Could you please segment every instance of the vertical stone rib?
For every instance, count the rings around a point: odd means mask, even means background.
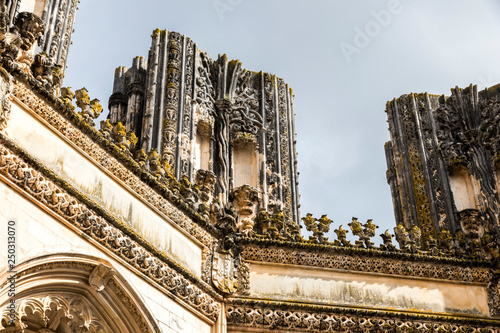
[[[401,195],[398,188],[397,177],[394,154],[392,142],[390,141],[385,144],[385,150],[387,166],[388,169],[386,175],[388,184],[389,184],[391,192],[396,222],[397,224],[404,223],[404,219],[402,211]]]
[[[196,65],[198,60],[199,54],[196,43],[193,43],[193,60],[192,83],[191,87],[192,91],[192,94],[190,110],[189,136],[189,140],[191,149],[190,148],[191,155],[189,159],[190,163],[189,164],[188,176],[191,182],[194,178],[194,167],[192,162],[194,157],[193,150],[193,144],[195,140],[195,121],[194,123],[195,114],[194,116],[195,109],[193,106],[193,101],[195,101],[197,97],[196,90],[196,83],[197,69]]]
[[[449,181],[448,174],[445,163],[441,154],[438,153],[439,141],[437,135],[437,128],[431,101],[428,93],[425,93],[425,101],[427,113],[427,116],[430,122],[432,145],[436,151],[435,157],[437,161],[438,175],[444,203],[444,212],[446,216],[447,229],[453,232],[461,228],[460,227],[455,219],[455,216],[453,211],[452,194]]]
[[[279,103],[278,80],[276,76],[273,76],[274,93],[274,102],[275,100],[274,107],[275,118],[276,140],[275,144],[276,146],[276,160],[275,160],[277,172],[279,180],[278,189],[278,196],[279,204],[278,209],[281,210],[283,209],[283,192],[282,183],[283,177],[282,177],[281,154],[281,143],[280,145],[281,139],[280,123],[279,114]]]
[[[416,132],[416,139],[419,149],[420,161],[423,177],[425,188],[422,192],[425,193],[427,203],[430,212],[430,216],[419,216],[419,223],[426,224],[425,226],[420,226],[426,239],[430,236],[437,237],[435,227],[439,220],[436,208],[433,187],[431,183],[431,175],[429,171],[428,152],[424,143],[425,137],[425,133],[423,133],[422,121],[418,106],[417,105],[417,99],[420,97],[412,93],[411,98],[411,106],[415,116]],[[426,213],[421,215],[427,215]]]
[[[155,143],[153,139],[154,134],[155,106],[157,81],[159,49],[159,40],[160,30],[158,29],[152,33],[152,44],[149,52],[148,65],[148,72],[146,82],[146,104],[143,118],[143,122],[141,138],[142,143],[141,148],[148,152],[155,147]]]
[[[174,165],[174,173],[179,178],[180,172],[177,158],[178,156],[178,148],[177,141],[178,133],[177,129],[178,121],[179,106],[181,78],[182,54],[182,36],[178,33],[172,32],[168,34],[168,53],[166,77],[166,91],[165,102],[162,124],[162,141],[161,145],[162,149],[162,158],[166,159],[172,167]]]
[[[412,174],[410,166],[408,147],[406,142],[402,118],[398,99],[394,99],[392,108],[388,108],[389,116],[390,114],[389,120],[391,123],[393,129],[392,138],[396,144],[395,148],[396,154],[400,156],[400,163],[395,163],[400,171],[399,172],[403,177],[401,192],[403,205],[402,210],[405,226],[408,228],[418,223],[417,218],[416,203],[412,187]]]
[[[297,210],[298,200],[297,202],[296,174],[296,170],[294,142],[294,134],[293,117],[292,98],[290,89],[287,83],[286,85],[287,114],[288,124],[288,139],[289,161],[289,171],[290,182],[289,180],[290,187],[291,205],[289,206],[291,210],[292,220],[296,222],[300,222]]]
[[[43,38],[43,42],[44,44],[43,48],[49,57],[52,57],[51,50],[52,40],[54,37],[54,32],[57,18],[57,14],[61,0],[54,1],[47,1],[47,7],[46,11],[47,13],[45,22],[44,20],[45,28],[45,34]]]
[[[72,26],[72,18],[71,13],[73,6],[75,6],[74,2],[70,0],[69,1],[69,2],[65,9],[64,22],[63,21],[62,31],[64,31],[64,33],[61,37],[60,35],[61,45],[64,45],[66,41],[66,32],[70,26],[71,28]],[[57,64],[58,63],[62,63],[61,62],[66,59],[63,59],[64,47],[60,47],[57,54],[56,59]]]
[[[182,172],[182,148],[184,108],[185,90],[184,83],[185,85],[185,80],[186,54],[186,36],[182,36],[182,46],[180,64],[180,81],[178,95],[179,93],[177,115],[177,131],[176,135],[175,156],[175,165],[174,169],[176,178],[180,179]]]
[[[67,55],[69,48],[70,43],[73,30],[76,8],[76,2],[70,1],[71,5],[70,7],[70,11],[68,15],[67,24],[64,31],[64,36],[62,42],[61,40],[62,47],[60,51],[60,56],[57,61],[62,67],[62,71],[64,72],[66,65]]]
[[[168,74],[167,73],[168,70],[167,65],[169,55],[168,52],[168,43],[169,31],[163,30],[160,35],[158,62],[157,81],[159,82],[156,88],[157,90],[156,96],[155,115],[155,125],[156,132],[155,136],[156,140],[156,144],[155,148],[161,155],[162,143],[163,145],[164,118],[164,106],[166,97],[165,96],[166,87],[167,83],[166,79]]]
[[[261,103],[261,114],[262,118],[261,145],[260,150],[262,155],[262,159],[260,167],[260,174],[262,197],[262,204],[263,208],[267,210],[268,206],[267,179],[266,165],[267,163],[267,145],[266,134],[267,130],[266,115],[266,98],[264,77],[264,73],[261,71],[259,74],[261,87],[260,91],[261,97],[260,99]]]

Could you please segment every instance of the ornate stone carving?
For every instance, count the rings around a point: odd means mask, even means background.
[[[93,269],[93,270],[89,277],[89,284],[97,291],[102,291],[105,287],[108,282],[112,277],[115,272],[112,268],[101,263]]]
[[[198,210],[201,215],[209,219],[210,210],[212,206],[213,202],[215,183],[216,182],[214,173],[210,171],[200,169],[197,171],[195,180],[200,192],[199,199],[200,197],[200,201],[198,204]]]
[[[18,320],[16,320],[16,328],[25,331],[45,333],[54,332],[58,332],[79,333],[83,331],[91,333],[112,333],[104,328],[97,316],[93,312],[87,302],[77,296],[69,298],[58,296],[47,296],[43,297],[34,297],[22,299],[16,306],[16,312],[18,315]],[[0,329],[5,329],[10,327],[6,325],[5,314],[4,314],[0,323]]]
[[[85,152],[99,164],[117,177],[133,190],[160,211],[171,218],[172,221],[176,223],[194,237],[207,246],[211,246],[213,241],[213,236],[202,227],[195,223],[164,197],[158,193],[148,185],[141,181],[139,177],[114,158],[96,142],[76,128],[73,124],[52,108],[43,101],[23,84],[18,81],[14,81],[14,85],[12,89],[13,95],[29,107],[31,110],[44,119],[52,126],[60,132],[64,133],[65,137]],[[71,104],[72,94],[68,87],[67,93],[63,95],[67,104]]]
[[[212,266],[212,281],[215,287],[219,290],[223,292],[228,294],[232,294],[237,291],[238,287],[238,274],[234,258],[232,257],[230,253],[215,252],[214,254]]]
[[[237,302],[242,304],[231,304],[226,307],[226,313],[228,325],[233,328],[244,327],[265,331],[270,330],[301,332],[394,332],[441,332],[445,333],[464,332],[485,332],[496,333],[500,332],[496,322],[482,322],[478,320],[474,321],[463,319],[451,321],[448,317],[413,315],[408,318],[401,319],[389,313],[353,310],[348,313],[342,313],[326,307],[300,309],[289,304],[276,304],[272,307],[262,302],[258,305],[251,305],[244,302]]]
[[[353,217],[352,222],[348,224],[353,234],[354,235],[359,237],[359,240],[355,241],[356,246],[361,247],[371,248],[374,246],[374,242],[370,242],[370,238],[375,236],[377,226],[373,223],[370,218],[364,225],[357,221],[357,218]]]
[[[11,104],[8,98],[11,92],[12,88],[12,83],[10,75],[2,68],[0,68],[0,132],[2,132],[6,129],[8,120],[10,119],[11,108]]]
[[[93,127],[95,126],[93,119],[98,118],[102,111],[102,107],[99,100],[97,99],[90,100],[88,93],[85,87],[75,91],[76,101],[77,106],[82,110],[78,113],[82,118],[84,122]],[[118,145],[122,142],[118,141]]]
[[[13,27],[10,32],[6,34],[5,39],[6,45],[6,50],[3,55],[9,57],[19,64],[26,74],[30,74],[30,68],[34,60],[33,51],[32,52],[33,47],[43,34],[44,28],[43,22],[39,17],[32,13],[28,12],[20,12],[17,17]]]
[[[306,217],[302,218],[306,227],[308,231],[310,231],[314,234],[308,238],[314,242],[325,243],[328,241],[328,238],[323,235],[330,230],[330,225],[333,221],[329,219],[325,214],[319,219],[314,218],[309,212]]]
[[[253,86],[253,77],[252,73],[246,70],[243,70],[239,78],[238,85],[235,91],[234,103],[233,103],[229,119],[231,132],[232,133],[242,132],[257,135],[262,127],[263,123],[262,117],[259,113],[259,101],[256,97],[256,92]]]
[[[238,213],[237,228],[243,235],[247,236],[251,236],[253,233],[254,220],[256,212],[256,205],[258,201],[258,190],[249,185],[243,185],[238,187],[233,190],[233,194],[235,207]]]
[[[342,251],[320,252],[313,250],[270,247],[262,247],[247,245],[241,254],[244,260],[284,264],[320,267],[351,271],[378,273],[405,276],[422,277],[446,280],[484,283],[488,283],[490,278],[490,272],[488,267],[474,267],[472,263],[465,265],[463,260],[448,260],[444,259],[427,262],[418,261],[412,258],[412,254],[401,253],[394,257],[387,256],[390,254],[394,255],[394,252],[372,252],[370,257],[353,254],[346,254]],[[364,249],[352,248],[359,251]]]
[[[0,173],[29,194],[36,200],[64,218],[70,223],[120,257],[134,267],[154,280],[173,294],[200,311],[210,318],[216,318],[220,309],[219,305],[214,298],[205,292],[177,271],[181,267],[176,267],[174,262],[164,263],[169,260],[164,257],[159,259],[156,253],[152,253],[121,230],[96,213],[79,200],[69,194],[39,172],[32,168],[2,145],[0,145]]]

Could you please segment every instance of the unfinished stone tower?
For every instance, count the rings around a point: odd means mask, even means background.
[[[487,248],[493,239],[500,240],[500,203],[498,195],[500,170],[500,123],[499,110],[500,90],[498,85],[479,92],[476,86],[471,86],[465,89],[454,88],[450,97],[422,94],[403,95],[387,104],[391,141],[386,144],[386,152],[388,167],[387,177],[392,192],[396,221],[410,228],[416,225],[420,227],[427,247],[428,242],[443,236],[442,231],[449,231],[459,238],[464,238],[463,242],[476,251],[483,247],[490,252]]]
[[[262,209],[272,214],[282,211],[286,223],[299,221],[299,200],[292,90],[280,78],[261,72],[252,72],[242,68],[238,60],[229,61],[225,55],[220,55],[215,62],[207,54],[200,51],[192,40],[178,33],[156,30],[152,36],[152,43],[147,60],[141,57],[134,58],[132,68],[120,67],[116,69],[113,93],[109,101],[109,120],[112,125],[120,121],[128,132],[133,132],[138,140],[136,154],[146,154],[152,157],[157,152],[161,160],[176,179],[200,184],[209,175],[216,180],[214,195],[216,204],[226,208],[230,202],[237,209],[240,221],[241,230],[251,231],[256,211]],[[207,204],[212,205],[211,199]]]

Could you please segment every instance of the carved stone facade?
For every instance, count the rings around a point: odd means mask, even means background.
[[[441,232],[449,232],[457,239],[464,238],[467,247],[478,250],[488,257],[495,258],[499,255],[490,249],[490,243],[498,243],[500,235],[500,201],[498,195],[498,161],[500,133],[498,131],[500,89],[497,85],[479,92],[476,86],[471,86],[465,89],[454,88],[450,97],[421,94],[404,95],[388,103],[387,109],[391,139],[386,146],[386,152],[388,167],[387,177],[391,188],[397,222],[409,228],[417,224],[422,231],[423,247],[428,248],[433,239],[438,239]]]
[[[224,54],[215,61],[199,50],[190,39],[176,32],[154,30],[148,61],[142,58],[134,58],[132,68],[119,67],[116,71],[113,94],[110,98],[110,111],[109,118],[112,125],[119,121],[124,124],[127,131],[133,131],[138,138],[137,149],[147,153],[154,149],[179,181],[184,174],[190,182],[194,181],[198,170],[212,171],[216,176],[215,197],[221,208],[230,205],[233,190],[242,185],[250,185],[258,190],[258,209],[263,208],[274,214],[279,211],[283,212],[286,223],[299,220],[298,188],[292,96],[290,88],[280,79],[264,73],[252,72],[242,68],[240,61],[228,60]]]
[[[371,220],[362,223],[354,216],[344,229],[325,215],[299,218],[292,92],[283,80],[267,74],[241,69],[241,63],[221,55],[214,62],[186,36],[164,30],[154,30],[149,58],[134,57],[132,68],[117,68],[108,119],[95,128],[102,107],[99,101],[90,97],[86,89],[59,88],[57,64],[64,64],[77,2],[66,0],[36,1],[32,12],[18,13],[20,0],[4,2],[1,7],[0,93],[0,220],[15,225],[15,240],[8,229],[0,227],[0,241],[7,238],[19,248],[9,267],[0,266],[0,332],[208,332],[213,333],[236,332],[499,332],[500,323],[498,179],[497,168],[500,153],[497,104],[500,94],[498,86],[478,93],[474,87],[453,90],[453,96],[406,95],[387,104],[392,141],[387,144],[388,178],[394,197],[397,224],[393,233],[380,231],[381,245],[375,241],[378,226]],[[307,240],[300,235],[300,220],[311,234]],[[332,228],[336,238],[327,237]]]

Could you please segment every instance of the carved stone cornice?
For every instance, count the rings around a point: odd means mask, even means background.
[[[231,299],[226,307],[226,315],[228,326],[234,328],[249,328],[264,332],[274,330],[290,332],[386,332],[437,332],[448,333],[483,332],[496,333],[500,332],[500,320],[483,317],[472,318],[468,317],[459,317],[451,318],[447,316],[402,313],[386,311],[378,311],[359,309],[297,304],[281,302],[256,301],[237,299]]]
[[[113,221],[108,215],[105,219],[105,210],[95,211],[100,207],[95,204],[90,208],[91,202],[73,188],[70,194],[68,184],[38,163],[37,169],[43,169],[43,173],[29,165],[37,163],[25,152],[0,134],[0,174],[37,202],[64,219],[68,223],[80,230],[91,239],[95,241],[171,293],[174,297],[183,301],[209,318],[215,321],[220,311],[220,306],[216,299],[219,295],[205,284],[132,231],[122,221]],[[17,155],[13,150],[19,151]]]
[[[430,262],[419,261],[416,256],[408,255],[404,257],[394,258],[379,256],[378,258],[373,251],[371,256],[341,253],[332,251],[328,252],[321,252],[304,249],[294,249],[283,247],[268,247],[246,246],[242,253],[242,258],[249,261],[268,263],[285,264],[318,267],[360,272],[374,273],[446,280],[466,282],[489,283],[491,279],[490,267],[475,267],[474,263],[461,260],[453,261],[445,260]]]

